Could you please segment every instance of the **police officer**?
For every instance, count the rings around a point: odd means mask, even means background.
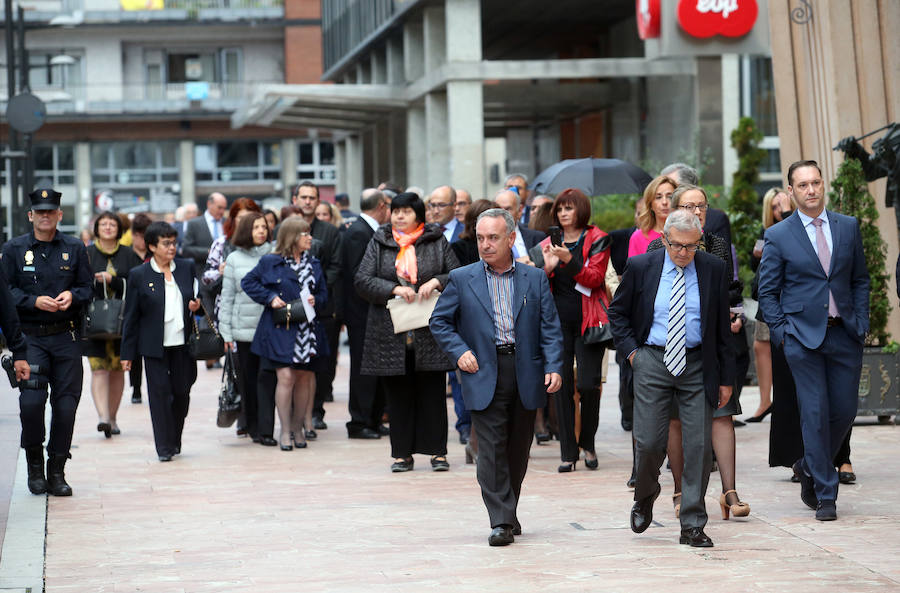
[[[71,496],[72,490],[65,480],[64,468],[70,453],[76,411],[82,391],[82,345],[79,334],[82,306],[90,301],[92,277],[86,250],[82,242],[59,232],[56,227],[63,215],[60,205],[61,193],[47,187],[30,193],[31,209],[28,214],[34,231],[7,242],[3,248],[0,264],[7,279],[27,342],[27,362],[34,370],[29,381],[21,386],[20,415],[22,425],[21,446],[26,450],[29,490],[36,495],[47,492],[57,496]],[[44,412],[50,386],[51,418],[46,481],[43,470],[43,444],[45,436]]]

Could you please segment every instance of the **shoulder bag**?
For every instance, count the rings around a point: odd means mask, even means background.
[[[225,354],[224,340],[219,333],[215,325],[209,316],[204,306],[201,301],[201,308],[206,321],[206,327],[200,328],[195,317],[192,313],[191,318],[193,325],[193,330],[189,338],[188,345],[189,354],[196,360],[217,360]]]
[[[238,384],[237,373],[233,359],[233,353],[229,350],[226,354],[218,403],[218,407],[216,423],[218,427],[223,428],[229,427],[236,421],[240,414],[242,405],[242,399]]]
[[[125,290],[125,282],[123,278],[123,292],[122,299],[109,298],[106,282],[104,278],[103,285],[104,299],[95,298],[88,305],[83,323],[83,336],[89,339],[102,340],[109,340],[121,338],[123,322]]]

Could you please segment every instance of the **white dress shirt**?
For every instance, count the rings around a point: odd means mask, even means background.
[[[181,346],[185,343],[184,336],[183,296],[174,279],[174,273],[171,281],[165,279],[165,297],[163,347]],[[158,273],[162,273],[155,260],[151,257],[150,264],[152,269]],[[176,265],[174,261],[169,266],[170,271],[174,272]]]
[[[371,227],[373,231],[377,231],[380,225],[374,218],[364,213],[359,213],[359,217],[367,223]]]
[[[223,225],[222,220],[215,220],[208,211],[204,211],[204,218],[207,224],[211,236],[214,242],[218,238],[223,235]]]
[[[799,210],[797,212],[803,225],[807,235],[817,256],[818,254],[818,247],[816,237],[816,229],[813,223],[814,218],[810,217]],[[833,254],[834,252],[833,240],[829,222],[825,209],[816,217],[823,221],[822,228],[830,253]]]

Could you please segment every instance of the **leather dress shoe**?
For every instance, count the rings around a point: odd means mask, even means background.
[[[692,527],[690,528],[682,529],[679,541],[680,544],[686,544],[692,547],[713,547],[714,545],[712,541],[704,532],[702,528],[698,527]]]
[[[459,443],[463,445],[467,444],[470,438],[470,429],[464,429],[459,432]]]
[[[658,497],[661,491],[661,486],[657,483],[657,489],[653,494],[635,502],[631,511],[630,525],[633,532],[638,533],[643,533],[649,527],[652,522],[652,511],[654,502]]]
[[[832,521],[837,519],[836,506],[835,501],[831,500],[822,500],[818,502],[816,510],[816,520],[821,521]]]
[[[512,528],[508,525],[501,525],[492,529],[489,539],[489,546],[505,546],[514,542],[514,537]]]
[[[379,424],[377,431],[381,436],[388,436],[390,435],[390,431],[389,427],[388,427],[383,424]]]
[[[376,431],[368,427],[364,427],[364,428],[352,431],[348,431],[348,438],[353,439],[380,439],[381,435]]]
[[[515,536],[520,536],[522,532],[521,525],[518,525],[518,524],[513,526],[512,530],[512,534]]]
[[[632,431],[633,427],[633,420],[624,418],[622,418],[621,421],[621,425],[624,431]]]
[[[853,484],[856,480],[856,476],[854,472],[838,472],[839,478],[839,483],[844,484]]]
[[[167,454],[163,455],[159,455],[158,457],[160,462],[168,462],[172,461],[173,457],[171,454]]]
[[[316,430],[324,430],[328,428],[327,424],[324,421],[321,417],[315,416],[313,418],[313,428]]]
[[[816,510],[818,501],[815,492],[814,482],[811,476],[806,474],[802,467],[802,459],[794,463],[792,467],[795,475],[799,478],[801,486],[801,500],[811,509]]]
[[[264,446],[276,446],[278,443],[273,437],[269,436],[260,436],[259,443]]]

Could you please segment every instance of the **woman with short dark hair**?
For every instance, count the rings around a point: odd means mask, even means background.
[[[450,271],[459,265],[439,225],[426,223],[425,203],[415,193],[403,192],[391,200],[391,222],[378,228],[369,244],[355,276],[355,286],[359,295],[370,303],[368,314],[361,373],[381,377],[386,393],[390,415],[390,436],[393,461],[391,472],[405,472],[413,469],[413,453],[430,454],[433,471],[445,471],[450,468],[446,457],[448,424],[446,401],[446,373],[456,366],[437,345],[427,325],[410,331],[395,333],[387,302],[393,298],[401,298],[410,304],[417,299],[426,299],[446,285]]]
[[[108,211],[100,214],[96,219],[93,226],[94,241],[87,249],[91,269],[94,275],[93,299],[122,299],[127,296],[127,278],[132,269],[141,265],[142,261],[131,248],[119,244],[124,230],[118,215]],[[124,388],[124,374],[119,360],[121,340],[87,339],[84,353],[87,357],[91,370],[91,392],[98,415],[97,430],[107,438],[120,434],[117,416]]]
[[[156,451],[161,462],[167,462],[181,452],[182,434],[190,400],[190,390],[197,377],[197,363],[189,354],[186,346],[191,330],[191,317],[200,307],[200,300],[194,297],[196,275],[193,259],[175,258],[177,231],[166,222],[154,222],[147,227],[144,237],[152,259],[131,271],[130,294],[126,300],[121,353],[122,370],[129,371],[133,360],[140,356],[144,358],[148,387],[148,394]]]

